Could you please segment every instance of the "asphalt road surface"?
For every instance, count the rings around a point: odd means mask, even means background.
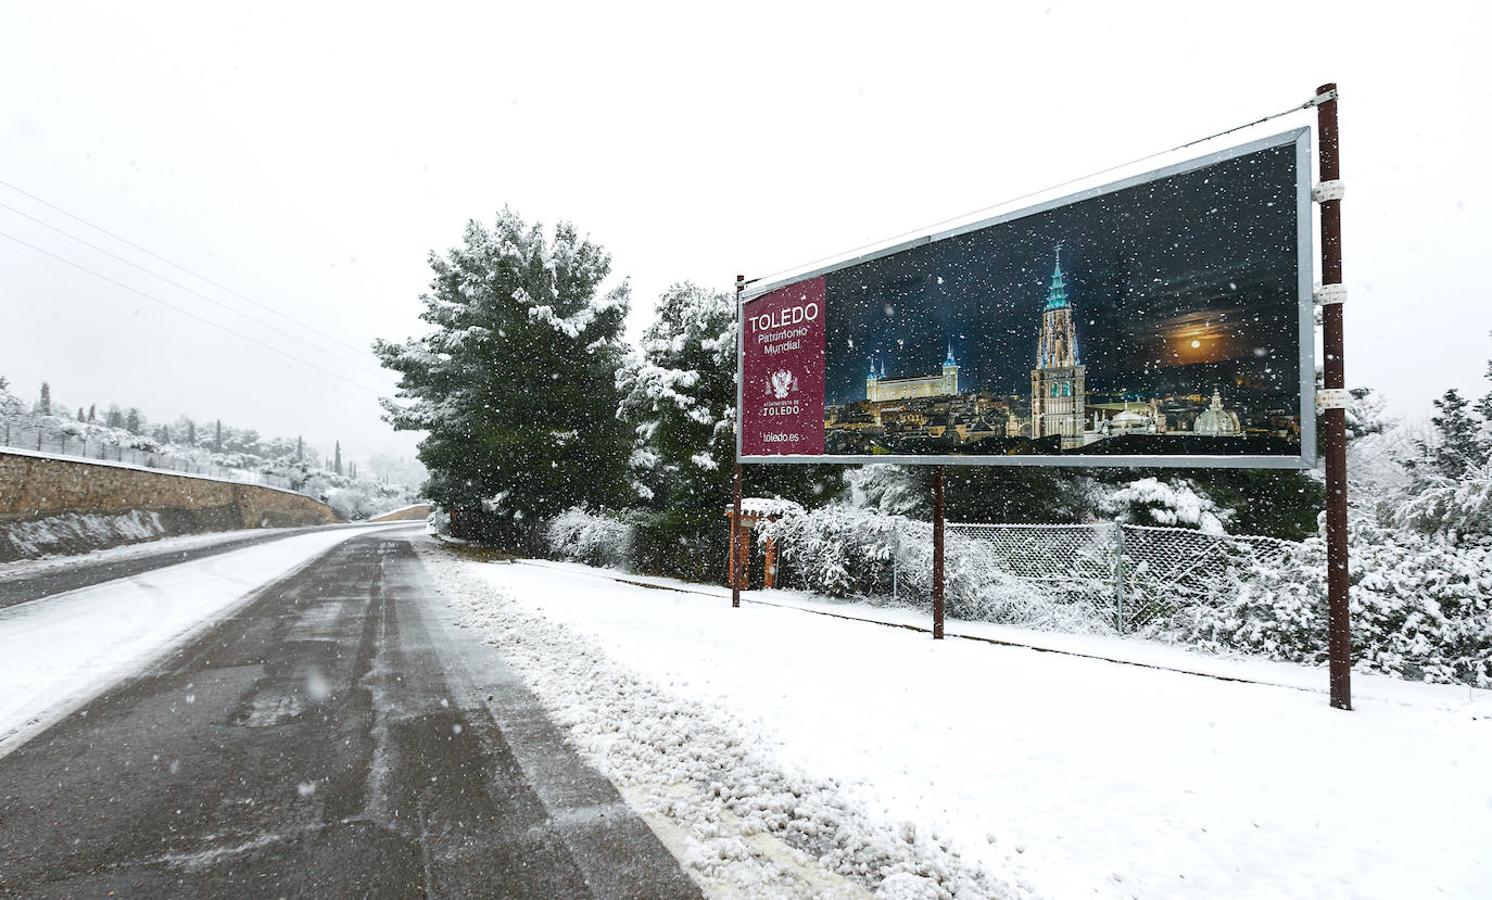
[[[493,649],[454,629],[410,544],[417,527],[375,531],[343,542],[314,564],[273,584],[235,614],[146,674],[119,686],[0,760],[0,894],[30,897],[647,897],[697,897],[699,892],[647,825],[622,802],[614,787],[564,745],[555,727]]]

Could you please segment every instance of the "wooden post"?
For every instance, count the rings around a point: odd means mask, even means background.
[[[1325,409],[1326,443],[1326,495],[1329,681],[1332,707],[1351,710],[1351,654],[1347,520],[1348,513],[1347,494],[1345,409],[1336,406]],[[1329,392],[1345,389],[1343,303],[1335,302],[1322,305],[1324,364],[1324,386]],[[1321,201],[1321,262],[1323,287],[1343,283],[1341,198]],[[1319,171],[1321,182],[1340,180],[1340,164],[1337,101],[1334,95],[1317,106],[1320,144]],[[1336,93],[1335,83],[1319,86],[1317,96]]]
[[[735,581],[736,565],[735,559],[736,547],[736,516],[734,512],[728,512],[726,516],[728,520],[728,534],[727,538],[728,550],[728,563],[727,586],[733,585]]]
[[[766,537],[764,543],[764,566],[763,589],[768,590],[774,589],[776,574],[776,557],[777,551],[775,538]]]

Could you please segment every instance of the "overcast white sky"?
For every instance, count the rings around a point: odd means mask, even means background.
[[[355,347],[415,332],[428,252],[455,244],[465,221],[510,205],[530,219],[569,218],[612,251],[616,273],[633,281],[635,334],[662,287],[685,278],[728,289],[736,271],[755,276],[898,233],[1304,102],[1319,82],[1340,82],[1343,118],[1349,385],[1377,385],[1406,417],[1425,416],[1430,398],[1453,384],[1480,395],[1492,324],[1485,259],[1492,224],[1487,157],[1492,91],[1487,4],[1298,2],[1199,3],[735,4],[725,13],[704,4],[277,4],[0,2],[0,178]],[[393,385],[372,360],[206,286],[0,185],[0,201],[328,348],[322,352],[260,327],[0,207],[0,230],[355,381],[305,367],[0,237],[0,371],[25,396],[47,378],[63,403],[139,404],[153,418],[216,417],[329,447],[336,437],[355,455],[413,447],[379,421],[375,395]]]

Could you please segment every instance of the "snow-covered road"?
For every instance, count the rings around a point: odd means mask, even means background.
[[[367,532],[363,529],[342,528],[294,536],[148,572],[0,610],[0,758],[13,751],[20,743],[78,708],[101,691],[149,665],[151,661],[233,611],[257,590],[321,555],[339,543]]]
[[[1243,683],[956,639],[937,644],[917,632],[750,604],[734,611],[716,597],[617,583],[611,574],[574,565],[451,563],[447,590],[463,593],[470,623],[498,640],[522,645],[536,692],[558,706],[608,774],[625,781],[637,760],[615,758],[617,742],[594,723],[610,715],[659,720],[611,722],[611,731],[667,734],[682,704],[702,704],[724,728],[748,735],[750,758],[821,780],[837,780],[850,805],[883,822],[939,838],[1015,890],[1049,896],[1238,897],[1486,897],[1492,874],[1492,692],[1463,690],[1464,703],[1447,701],[1446,689],[1404,685],[1380,698],[1369,692],[1352,714],[1331,710],[1319,694],[1289,687]],[[576,646],[563,633],[638,678],[633,695],[657,689],[657,702],[624,705],[615,688],[574,683]],[[526,611],[561,628],[538,635],[513,617]],[[658,759],[686,774],[689,766],[660,749]],[[1266,681],[1281,674],[1276,663],[1260,670]],[[794,809],[778,813],[793,827]]]

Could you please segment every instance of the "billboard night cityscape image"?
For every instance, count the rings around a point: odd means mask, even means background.
[[[1289,133],[1256,150],[872,258],[778,290],[772,296],[823,297],[823,444],[824,456],[1101,456],[1298,457],[1311,451],[1301,443],[1302,361],[1311,359],[1310,346],[1302,347],[1298,135]],[[746,358],[753,357],[752,302],[748,300]],[[748,378],[745,412],[749,431],[752,411]]]

